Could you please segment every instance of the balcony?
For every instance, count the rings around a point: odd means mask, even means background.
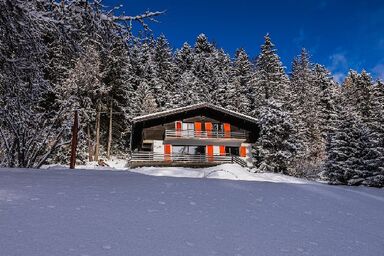
[[[247,167],[247,163],[239,157],[234,155],[227,154],[223,155],[215,155],[209,156],[202,154],[190,155],[192,154],[162,154],[151,152],[146,152],[140,151],[138,152],[133,152],[131,156],[130,163],[131,167],[152,166],[175,166],[198,167],[202,167],[213,166],[226,163],[235,163],[243,167]]]
[[[210,131],[206,131],[184,130],[179,130],[181,131],[173,130],[166,130],[165,133],[165,140],[170,139],[180,138],[187,139],[231,139],[246,140],[247,136],[248,135],[244,132],[232,132]]]

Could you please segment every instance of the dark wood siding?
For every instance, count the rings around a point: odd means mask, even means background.
[[[232,132],[246,132],[248,135],[246,142],[255,143],[259,135],[259,126],[255,122],[251,122],[238,116],[230,115],[207,107],[194,109],[179,113],[171,114],[173,115],[155,117],[152,119],[134,123],[132,128],[131,147],[132,150],[141,149],[142,140],[164,140],[165,129],[174,130],[175,128],[175,121],[189,122],[192,123],[196,121],[218,123],[230,123]]]

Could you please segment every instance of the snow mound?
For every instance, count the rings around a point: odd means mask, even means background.
[[[130,169],[127,166],[127,160],[113,158],[105,162],[110,166],[98,166],[96,162],[89,162],[84,165],[77,165],[75,169],[84,170],[94,170],[127,171],[153,176],[177,177],[184,178],[198,178],[221,179],[231,180],[256,181],[282,183],[307,184],[309,181],[281,174],[273,173],[254,173],[236,164],[224,164],[207,168],[196,168],[174,167],[145,167]],[[42,169],[67,169],[69,166],[57,165],[47,165],[42,167]]]
[[[97,162],[96,161],[90,162],[85,163],[87,164],[81,165],[76,165],[76,169],[87,170],[128,170],[127,163],[128,165],[128,160],[126,159],[121,159],[113,157],[112,156],[111,160],[105,160],[105,163],[109,166],[99,166]],[[52,164],[50,165],[44,165],[40,168],[43,169],[68,169],[69,167],[68,165]]]
[[[309,182],[305,180],[285,175],[273,173],[254,173],[250,172],[246,169],[236,164],[224,164],[222,165],[206,168],[198,168],[166,167],[143,167],[129,170],[131,171],[142,174],[154,176],[179,177],[192,178],[205,178],[222,179],[233,180],[256,181],[286,183],[305,184]]]

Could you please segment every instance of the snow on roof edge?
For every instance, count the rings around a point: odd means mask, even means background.
[[[178,113],[184,111],[189,110],[206,107],[210,108],[227,113],[228,114],[240,117],[248,120],[249,121],[257,123],[259,121],[255,118],[247,115],[231,110],[215,105],[211,103],[199,103],[195,104],[183,107],[176,108],[144,115],[133,118],[133,122],[139,122],[144,121],[163,116],[166,116]]]

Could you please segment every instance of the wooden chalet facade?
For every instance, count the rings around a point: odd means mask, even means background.
[[[256,141],[259,135],[259,127],[257,119],[207,103],[198,104],[166,111],[140,116],[133,119],[131,138],[131,148],[132,156],[130,161],[131,167],[146,166],[185,166],[189,167],[210,166],[225,163],[231,163],[235,162],[243,166],[252,166],[251,147]]]

